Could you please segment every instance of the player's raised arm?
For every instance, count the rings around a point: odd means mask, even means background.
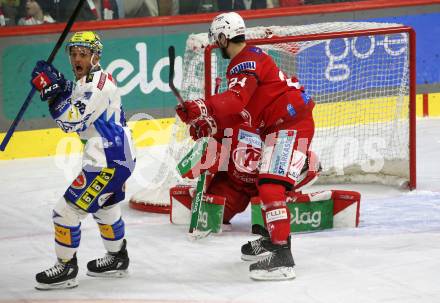
[[[227,13],[218,15],[212,22],[209,32],[210,42],[217,44],[221,51],[223,57],[227,59],[232,59],[230,66],[235,63],[235,69],[228,71],[228,90],[222,93],[214,95],[207,100],[202,99],[192,100],[188,100],[176,107],[176,112],[183,122],[204,128],[212,128],[210,134],[214,134],[220,119],[233,115],[237,115],[242,112],[258,86],[258,78],[255,59],[253,58],[253,54],[248,52],[244,55],[238,56],[239,54],[243,53],[246,47],[245,36],[245,25],[241,16],[235,13]],[[255,61],[246,61],[250,58]],[[238,124],[242,122],[238,120]],[[205,131],[202,133],[210,133]]]

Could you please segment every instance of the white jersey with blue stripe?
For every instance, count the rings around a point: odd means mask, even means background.
[[[121,98],[118,92],[118,89],[111,76],[101,69],[90,73],[77,81],[73,88],[70,97],[66,96],[63,100],[57,100],[54,105],[50,107],[50,111],[54,119],[63,131],[68,132],[77,132],[81,139],[85,143],[83,159],[83,166],[90,165],[94,167],[113,167],[119,165],[131,165],[135,157],[135,153],[131,133],[126,124],[124,113],[121,104]]]

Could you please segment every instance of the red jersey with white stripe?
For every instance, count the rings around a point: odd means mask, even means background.
[[[271,57],[257,47],[248,45],[231,60],[227,70],[228,90],[220,94],[214,95],[207,100],[207,104],[211,107],[214,117],[219,121],[221,125],[230,127],[226,121],[236,121],[235,117],[239,114],[254,127],[265,133],[276,130],[281,125],[287,123],[291,125],[294,120],[299,120],[305,116],[310,116],[314,105],[312,99],[303,91],[298,82],[287,77],[277,66]]]

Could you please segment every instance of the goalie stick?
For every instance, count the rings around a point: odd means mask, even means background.
[[[206,176],[204,172],[199,178],[196,188],[196,193],[193,199],[191,206],[191,220],[189,230],[189,234],[192,234],[194,230],[197,230],[197,225],[199,218],[200,210],[205,188],[205,184]],[[178,90],[174,85],[175,63],[175,50],[174,46],[169,46],[168,50],[169,62],[169,86],[171,90],[181,105],[184,101]]]
[[[211,230],[202,231],[198,229],[198,225],[200,220],[202,206],[207,184],[207,180],[210,173],[206,171],[200,175],[199,179],[196,186],[196,192],[192,202],[190,228],[189,227],[188,239],[192,241],[199,240],[207,237],[211,234]],[[215,94],[219,93],[219,89],[221,84],[221,78],[217,77],[215,81]]]
[[[16,128],[21,120],[31,101],[36,91],[35,87],[32,86],[32,88],[29,93],[20,109],[20,110],[12,123],[9,128],[0,146],[0,150],[4,151],[14,132]],[[79,0],[77,5],[75,9],[69,19],[64,29],[52,51],[47,61],[48,63],[52,63],[59,49],[63,43],[73,24],[85,0]]]
[[[175,50],[174,46],[169,46],[168,50],[169,60],[169,86],[171,90],[175,96],[178,100],[180,104],[184,104],[184,101],[178,90],[175,86],[174,84],[175,64]]]
[[[188,237],[191,240],[195,240],[207,237],[210,233],[210,231],[200,231],[197,229],[200,218],[202,202],[205,193],[206,181],[208,175],[207,171],[200,176],[196,186],[196,192],[192,202],[191,209],[191,218]],[[174,85],[175,63],[175,50],[174,46],[169,46],[168,50],[169,62],[169,86],[171,90],[181,105],[184,101],[178,90]],[[219,89],[221,82],[221,78],[216,78],[215,94]]]

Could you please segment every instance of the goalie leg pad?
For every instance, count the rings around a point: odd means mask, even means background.
[[[115,204],[110,207],[103,208],[97,211],[93,216],[98,225],[101,235],[105,249],[109,252],[117,252],[121,249],[123,241],[125,234],[125,224],[121,216],[121,210],[119,204]]]
[[[224,197],[226,199],[224,212],[223,223],[229,223],[232,218],[237,214],[242,212],[246,209],[249,204],[251,196],[256,195],[256,188],[254,184],[238,184],[231,179],[227,172],[218,172],[214,177],[209,186],[207,190],[207,194],[211,194]]]
[[[68,260],[72,259],[80,243],[81,234],[80,225],[80,221],[86,217],[87,213],[75,208],[66,202],[65,198],[61,198],[58,202],[53,210],[53,218],[55,233],[55,250],[58,258],[64,260]]]
[[[320,162],[317,155],[312,151],[307,152],[307,158],[306,162],[301,171],[294,186],[293,185],[292,191],[299,192],[308,187],[314,184],[318,178],[322,170]]]

